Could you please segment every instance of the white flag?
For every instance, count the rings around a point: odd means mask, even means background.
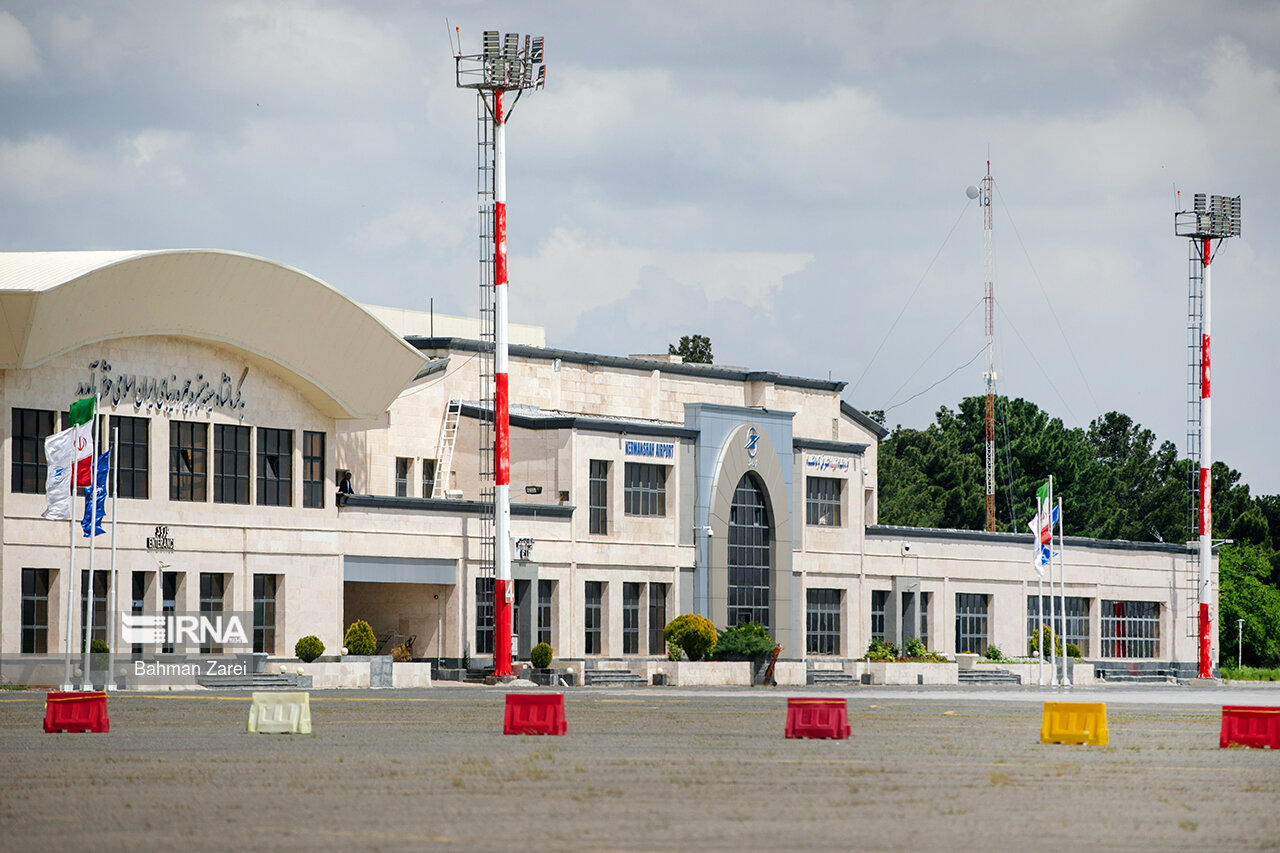
[[[46,508],[42,514],[43,518],[51,520],[70,520],[71,514],[69,480],[72,474],[74,459],[74,443],[75,427],[48,436],[45,440],[45,452],[47,464],[46,489]]]

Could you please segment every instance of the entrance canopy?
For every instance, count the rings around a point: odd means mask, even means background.
[[[31,368],[73,349],[102,341],[156,335],[185,337],[222,346],[288,381],[320,411],[334,418],[373,418],[381,415],[427,361],[421,354],[350,298],[310,275],[278,263],[238,253],[215,250],[174,250],[170,251],[0,253],[0,369]]]

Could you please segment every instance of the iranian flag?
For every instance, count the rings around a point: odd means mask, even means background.
[[[90,397],[73,402],[69,409],[69,418],[73,431],[73,449],[75,460],[76,486],[92,486],[94,446],[93,429],[95,398]]]
[[[1052,519],[1054,514],[1051,507],[1051,482],[1047,482],[1037,489],[1037,507],[1038,543],[1041,547],[1050,545],[1052,536]]]

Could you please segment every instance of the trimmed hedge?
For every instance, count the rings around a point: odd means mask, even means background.
[[[314,635],[310,635],[300,638],[297,642],[294,649],[295,656],[305,663],[310,663],[322,655],[325,649],[323,642]]]

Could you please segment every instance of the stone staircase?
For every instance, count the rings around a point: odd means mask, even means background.
[[[1022,685],[1022,677],[1007,670],[986,666],[966,670],[959,670],[957,674],[959,685]]]
[[[584,673],[584,686],[647,686],[647,680],[643,677],[628,670],[586,669]]]
[[[852,674],[841,670],[808,670],[806,674],[806,684],[811,685],[830,685],[834,686],[853,685],[858,683]]]
[[[246,675],[217,675],[197,677],[197,682],[200,686],[211,689],[245,689],[258,691],[263,690],[287,690],[301,687],[306,688],[310,686],[310,677],[265,672]]]

